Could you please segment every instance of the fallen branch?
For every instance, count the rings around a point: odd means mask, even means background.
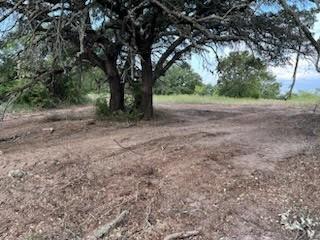
[[[100,239],[108,235],[113,229],[117,227],[122,223],[129,213],[127,210],[125,210],[113,220],[111,222],[104,225],[95,230],[92,235],[87,238],[90,240],[95,240]]]
[[[144,156],[144,155],[139,153],[132,150],[131,149],[130,147],[125,147],[120,144],[117,140],[113,139],[113,140],[119,147],[131,152],[135,154],[140,156]]]
[[[153,200],[151,200],[149,205],[148,205],[146,214],[145,223],[145,227],[143,228],[148,228],[152,227],[152,224],[150,222],[150,217],[152,210],[152,205],[154,201],[154,198],[151,199]]]
[[[195,231],[191,231],[176,233],[171,234],[165,237],[164,240],[168,240],[181,239],[185,239],[191,237],[196,236],[200,234],[200,231],[196,230]]]

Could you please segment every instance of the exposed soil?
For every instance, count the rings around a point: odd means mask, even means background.
[[[284,229],[279,223],[279,215],[289,210],[306,212],[311,216],[320,216],[320,152],[319,143],[320,115],[312,113],[308,107],[298,108],[276,105],[259,106],[201,105],[161,105],[157,107],[159,113],[157,119],[151,122],[121,123],[95,120],[92,106],[24,114],[8,115],[0,130],[0,239],[54,239],[58,240],[85,239],[98,227],[111,221],[124,210],[130,211],[127,219],[105,239],[147,239],[158,240],[171,233],[200,229],[201,234],[190,239],[286,240],[294,239],[296,233]],[[25,174],[18,178],[7,175],[13,170],[20,170]]]

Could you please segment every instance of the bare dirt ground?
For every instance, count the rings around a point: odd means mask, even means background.
[[[252,240],[256,239],[273,240],[295,239],[296,233],[284,229],[279,223],[279,215],[290,209],[303,212],[311,216],[320,216],[320,156],[319,143],[320,115],[312,113],[308,107],[291,107],[280,105],[255,106],[247,105],[238,106],[226,105],[180,105],[157,105],[159,116],[153,122],[121,123],[94,120],[94,111],[92,107],[83,107],[26,114],[8,115],[0,130],[0,239],[38,239],[85,239],[98,227],[113,220],[124,210],[130,211],[128,217],[118,228],[114,229],[106,239],[163,239],[168,234],[189,230],[200,230],[200,235],[189,239]],[[21,170],[24,176],[12,177],[8,175],[11,170]],[[53,132],[42,130],[53,127]]]

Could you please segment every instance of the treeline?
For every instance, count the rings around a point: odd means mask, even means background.
[[[243,52],[233,52],[224,58],[220,60],[216,70],[218,74],[218,81],[215,86],[204,83],[200,75],[193,70],[190,65],[186,63],[173,65],[155,84],[154,89],[154,94],[159,95],[174,95],[183,94],[206,95],[217,95],[240,98],[242,97],[261,98],[280,98],[280,85],[273,74],[268,71],[267,66],[262,60],[245,51]],[[102,93],[107,96],[110,91],[108,83],[102,71],[98,68],[94,68],[86,64],[82,64],[64,72],[56,72],[51,74],[24,91],[20,95],[16,96],[16,103],[33,107],[46,108],[55,107],[62,104],[77,104],[86,102],[86,96],[90,93]],[[4,96],[8,93],[24,85],[28,74],[28,72],[21,73],[21,66],[13,61],[9,56],[3,55],[0,62],[0,80],[2,83],[0,86],[0,96]],[[131,102],[137,102],[132,99],[139,98],[139,91],[140,87],[128,82],[125,86],[128,98],[131,98]]]
[[[91,73],[95,68],[99,68],[109,86],[109,101],[106,105],[106,109],[114,112],[131,110],[131,102],[127,103],[126,99],[129,95],[134,101],[133,106],[147,121],[153,117],[153,101],[154,87],[161,78],[165,77],[168,70],[175,67],[188,60],[192,54],[204,54],[209,47],[214,51],[223,48],[240,44],[267,61],[273,63],[288,63],[290,58],[297,53],[317,60],[320,53],[320,46],[311,33],[319,6],[310,0],[303,1],[305,7],[300,7],[300,3],[282,0],[278,1],[207,1],[196,0],[188,1],[139,0],[107,1],[19,1],[3,0],[0,5],[0,22],[2,27],[0,37],[0,58],[6,44],[17,43],[11,52],[18,76],[12,83],[0,82],[4,92],[1,96],[2,101],[25,97],[28,89],[37,87],[42,100],[46,94],[55,99],[52,103],[68,100],[71,94],[80,94],[85,81],[84,72]],[[265,93],[269,88],[276,87],[271,76],[257,75],[259,79],[252,79],[244,74],[234,75],[233,67],[227,69],[231,74],[224,75],[219,65],[219,82],[215,88],[219,94],[240,97],[247,95],[254,97],[274,97],[273,90],[271,95]],[[207,86],[196,84],[194,92],[207,92]],[[62,89],[59,80],[66,78],[62,92],[57,90]],[[180,85],[180,91],[186,91]],[[59,83],[52,83],[54,78]],[[73,83],[76,78],[79,82]],[[13,91],[7,92],[11,87]]]
[[[245,97],[248,98],[262,98],[275,99],[280,98],[280,83],[276,81],[276,77],[272,73],[268,71],[267,65],[260,59],[246,51],[241,52],[233,52],[221,60],[217,66],[218,80],[217,84],[214,86],[210,84],[205,84],[199,75],[193,71],[188,64],[176,65],[167,72],[165,76],[161,77],[155,86],[155,94],[161,95],[184,94],[207,95],[216,95],[239,98]]]

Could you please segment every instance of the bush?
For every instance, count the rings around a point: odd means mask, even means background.
[[[96,114],[99,118],[103,118],[111,115],[111,112],[109,107],[108,102],[106,97],[101,97],[97,98],[95,106],[96,106]]]
[[[58,106],[62,104],[81,104],[87,101],[85,96],[83,92],[76,86],[76,82],[70,79],[60,82],[61,86],[59,86],[59,90],[57,94],[57,92],[52,91],[51,87],[44,83],[40,82],[36,84],[31,88],[27,90],[18,98],[16,102],[17,104],[26,105],[37,108],[53,108]]]
[[[194,94],[202,96],[207,96],[205,95],[209,96],[213,95],[215,93],[215,89],[212,85],[208,84],[200,84],[202,85],[197,85],[195,88]]]
[[[126,121],[136,121],[141,119],[143,115],[142,114],[142,113],[138,111],[139,110],[133,106],[135,106],[134,101],[131,97],[126,97],[127,107],[126,111],[121,111],[121,110],[114,112],[111,111],[109,107],[108,100],[106,97],[99,97],[96,101],[96,114],[99,119],[104,120]]]
[[[38,82],[31,87],[24,90],[20,95],[18,94],[16,99],[15,104],[24,105],[33,108],[53,108],[59,105],[64,104],[80,104],[84,103],[88,100],[86,99],[85,92],[78,88],[76,80],[70,78],[66,76],[61,76],[62,79],[60,79],[54,83],[48,81]],[[15,80],[17,79],[12,79],[0,84],[0,102],[4,102],[8,100],[8,96],[15,93],[19,89],[29,83],[29,80],[23,79]]]
[[[57,100],[51,97],[50,98],[50,94],[48,90],[43,84],[39,83],[30,89],[22,93],[22,95],[16,100],[16,104],[22,105],[26,105],[30,107],[41,108],[52,108],[56,106],[57,104]]]

